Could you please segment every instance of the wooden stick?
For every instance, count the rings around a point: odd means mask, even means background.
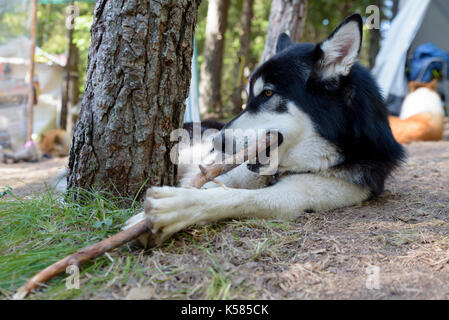
[[[255,160],[259,153],[264,152],[269,147],[273,149],[277,148],[278,138],[277,134],[274,135],[268,134],[259,140],[258,143],[247,147],[234,155],[227,155],[224,160],[207,166],[199,165],[200,171],[191,181],[190,186],[197,188],[201,188],[205,184],[226,173],[248,160]]]
[[[63,259],[51,265],[37,274],[18,289],[17,293],[13,297],[13,299],[23,299],[29,295],[32,291],[59,274],[66,271],[67,267],[74,265],[79,266],[103,254],[137,238],[142,235],[152,231],[147,225],[147,221],[145,220],[117,234],[98,243],[90,245]],[[200,165],[201,172],[192,180],[191,185],[196,188],[201,188],[204,184],[229,171],[241,164],[247,157],[256,157],[263,150],[264,151],[269,146],[273,148],[277,147],[277,135],[274,136],[268,135],[262,139],[257,144],[244,149],[235,155],[231,156],[234,163],[230,164],[223,163],[217,163],[206,166]]]
[[[51,265],[37,274],[18,289],[17,293],[13,297],[13,299],[24,299],[32,290],[37,288],[57,275],[66,271],[67,267],[74,265],[78,266],[124,244],[137,238],[143,234],[150,231],[145,220],[144,220],[128,229],[117,234],[98,243],[93,244],[81,249],[75,253]]]

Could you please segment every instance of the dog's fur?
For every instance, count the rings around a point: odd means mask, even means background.
[[[154,187],[148,190],[145,205],[147,213],[141,213],[128,221],[127,228],[145,218],[157,237],[156,244],[160,243],[172,234],[193,224],[215,221],[219,219],[248,217],[284,219],[294,219],[305,212],[331,209],[354,205],[382,192],[385,180],[404,157],[404,150],[394,139],[389,126],[386,108],[377,86],[370,73],[356,62],[360,50],[362,38],[362,17],[356,14],[347,18],[326,40],[319,44],[294,44],[285,33],[278,38],[276,55],[256,69],[250,80],[249,96],[246,109],[228,124],[213,138],[212,145],[217,149],[229,139],[237,139],[223,134],[225,129],[276,129],[282,137],[278,150],[279,160],[278,173],[274,176],[262,176],[257,173],[261,168],[260,164],[248,166],[243,164],[219,178],[228,188],[222,188],[212,183],[207,184],[204,189],[165,187]],[[181,184],[185,184],[198,170],[195,165],[189,170],[183,170]],[[141,241],[145,244],[149,237],[142,237]],[[210,144],[205,150],[212,149]]]
[[[438,81],[435,79],[428,83],[423,83],[412,81],[409,84],[409,93],[405,99],[401,109],[400,117],[389,116],[389,120],[392,131],[395,138],[399,143],[406,144],[416,141],[437,141],[442,139],[444,128],[444,111],[442,101],[437,91]]]
[[[70,142],[71,144],[70,138],[68,134],[65,130],[57,129],[53,129],[43,133],[42,132],[38,145],[39,150],[44,156],[51,157],[64,157],[68,155],[70,150]]]
[[[43,158],[64,157],[68,155],[70,148],[70,137],[66,131],[59,129],[53,129],[41,134],[40,139],[37,146],[33,143],[16,152],[0,152],[3,157],[3,162],[6,163],[10,160],[14,163],[21,162],[37,162]]]

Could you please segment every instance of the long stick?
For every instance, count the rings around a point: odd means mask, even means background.
[[[74,265],[78,266],[105,253],[139,237],[141,235],[150,231],[145,220],[144,220],[130,228],[102,241],[91,245],[81,249],[75,253],[51,265],[37,274],[18,289],[17,293],[13,297],[13,299],[24,299],[32,290],[37,288],[57,275],[66,271],[67,267]]]
[[[215,178],[224,174],[248,160],[250,161],[256,159],[259,154],[265,151],[268,147],[272,150],[277,148],[278,140],[277,134],[267,134],[267,135],[259,139],[256,144],[251,145],[235,154],[227,156],[220,163],[216,163],[206,166],[199,165],[200,171],[192,180],[190,184],[192,187],[201,188],[206,183],[214,180]]]
[[[100,242],[86,247],[67,257],[51,265],[37,274],[18,289],[17,293],[13,297],[13,299],[22,299],[29,295],[32,291],[62,272],[66,271],[67,267],[74,265],[78,266],[122,245],[133,240],[146,233],[151,232],[147,225],[147,221],[143,220],[130,228]],[[217,163],[207,166],[200,166],[201,172],[192,180],[191,185],[196,188],[201,188],[204,184],[229,171],[244,162],[243,160],[249,158],[249,160],[254,159],[260,152],[268,147],[273,148],[277,147],[277,135],[267,135],[256,144],[244,149],[232,156],[234,161],[230,164],[226,161],[223,163]]]

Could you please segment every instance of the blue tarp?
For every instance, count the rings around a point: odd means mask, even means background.
[[[427,43],[421,45],[416,49],[410,62],[410,72],[408,77],[410,81],[430,82],[433,78],[432,71],[435,69],[442,73],[443,64],[440,62],[432,62],[426,70],[422,79],[417,79],[422,71],[427,65],[430,59],[435,58],[440,58],[445,60],[449,69],[449,54],[444,51],[436,46],[432,43]]]

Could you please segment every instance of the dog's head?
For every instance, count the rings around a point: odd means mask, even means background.
[[[346,79],[350,75],[359,53],[362,41],[362,19],[360,15],[354,14],[346,19],[327,39],[318,44],[303,43],[295,45],[286,33],[281,34],[278,39],[275,55],[257,68],[250,78],[249,96],[245,110],[227,124],[220,134],[215,137],[214,144],[215,149],[228,150],[225,146],[234,144],[233,153],[246,144],[241,142],[246,138],[244,133],[248,130],[275,130],[280,133],[279,164],[282,170],[293,170],[310,171],[326,169],[340,160],[336,149],[326,136],[339,135],[339,127],[334,123],[340,121],[340,126],[346,122],[344,111],[337,108],[343,108],[345,99],[351,98],[352,88]],[[241,134],[234,134],[236,130]],[[322,131],[328,131],[325,135]]]

